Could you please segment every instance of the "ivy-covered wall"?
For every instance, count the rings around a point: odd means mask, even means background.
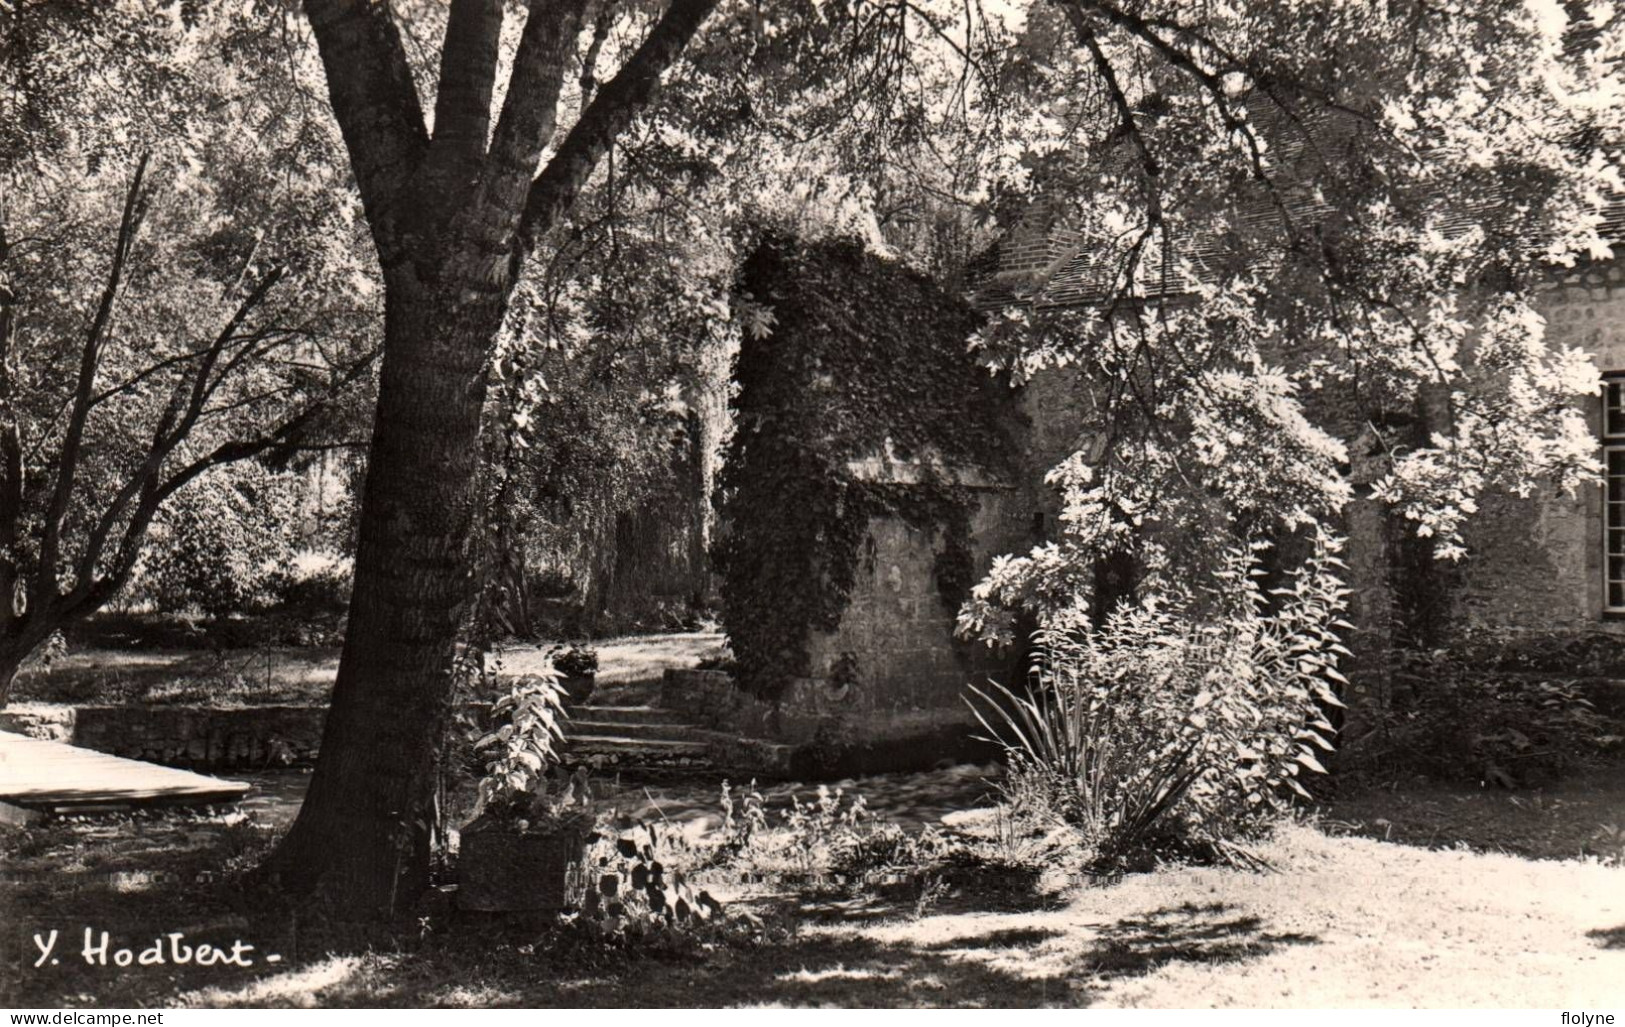
[[[913,733],[909,724],[963,719],[962,686],[1005,664],[951,635],[957,609],[994,554],[1025,547],[1030,517],[1019,463],[1024,428],[1015,391],[974,362],[965,349],[980,315],[927,279],[846,243],[805,244],[770,236],[743,266],[736,297],[747,327],[736,366],[735,433],[722,467],[720,503],[724,533],[716,549],[725,623],[737,661],[736,680],[751,695],[781,704],[787,726],[809,710],[822,725],[852,720],[851,736]]]

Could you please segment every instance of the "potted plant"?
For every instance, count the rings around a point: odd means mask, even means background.
[[[596,674],[598,667],[598,653],[592,647],[572,645],[554,647],[550,654],[553,666],[560,678],[560,682],[569,705],[584,704],[594,691]]]
[[[518,682],[492,707],[493,729],[474,742],[474,751],[485,763],[474,818],[460,833],[458,906],[464,909],[489,912],[548,912],[566,907],[572,894],[572,880],[592,839],[593,822],[584,770],[567,779],[557,772],[564,714],[561,687],[551,677],[535,677]]]

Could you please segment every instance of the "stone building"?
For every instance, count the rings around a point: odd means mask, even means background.
[[[1441,562],[1408,541],[1407,529],[1382,504],[1361,495],[1360,487],[1379,472],[1355,466],[1356,499],[1347,511],[1352,621],[1358,626],[1350,642],[1365,673],[1356,677],[1354,696],[1384,687],[1379,667],[1399,638],[1439,645],[1459,642],[1481,631],[1541,641],[1549,650],[1604,649],[1625,655],[1625,256],[1554,272],[1536,305],[1546,320],[1549,345],[1576,347],[1589,354],[1604,378],[1601,396],[1579,398],[1596,435],[1607,482],[1570,496],[1553,486],[1524,499],[1504,492],[1486,495],[1466,532],[1468,556],[1459,562]],[[1075,235],[1054,224],[1040,206],[980,262],[978,303],[991,307],[1013,302],[1059,307],[1095,303],[1088,254],[1078,252]],[[1021,401],[1030,421],[1028,464],[1040,472],[1070,451],[1077,441],[1071,416],[1077,401],[1065,377],[1054,375],[1029,382]],[[1604,212],[1603,236],[1617,246],[1625,244],[1625,202],[1618,201]],[[1611,655],[1606,662],[1620,674],[1625,674],[1625,661]],[[1428,621],[1423,637],[1417,637],[1418,618]],[[1037,510],[1053,501],[1039,494]],[[1575,668],[1553,665],[1542,670],[1567,671]]]
[[[996,556],[1032,545],[1032,473],[1012,455],[1026,429],[1010,388],[994,381],[965,351],[965,339],[981,319],[970,306],[924,277],[849,245],[778,240],[765,245],[745,266],[742,303],[771,303],[773,329],[743,339],[737,366],[736,427],[722,473],[722,616],[738,663],[730,682],[700,675],[670,683],[668,701],[703,716],[716,728],[804,750],[816,771],[913,768],[965,753],[975,719],[965,700],[965,684],[1009,676],[1010,655],[955,636],[957,610]]]
[[[1586,403],[1605,469],[1606,483],[1571,497],[1550,492],[1525,499],[1509,496],[1492,497],[1467,534],[1471,555],[1451,576],[1447,617],[1454,625],[1534,632],[1605,633],[1625,635],[1625,394],[1625,267],[1618,259],[1558,277],[1546,291],[1541,306],[1551,343],[1575,346],[1589,353],[1604,378],[1603,395]]]
[[[1486,497],[1467,535],[1470,556],[1456,564],[1422,560],[1406,547],[1404,528],[1374,499],[1358,498],[1348,512],[1350,584],[1357,658],[1356,705],[1384,686],[1380,669],[1392,644],[1412,628],[1399,622],[1415,615],[1416,577],[1425,577],[1435,641],[1450,641],[1476,629],[1583,639],[1601,635],[1625,636],[1625,261],[1610,261],[1555,275],[1540,304],[1552,343],[1578,346],[1590,353],[1605,376],[1604,396],[1586,400],[1609,481],[1573,497],[1553,490],[1524,499],[1504,494]],[[928,765],[961,751],[976,722],[964,700],[966,683],[1020,677],[1018,661],[955,637],[955,607],[934,584],[945,536],[895,516],[877,515],[866,525],[865,552],[838,623],[808,631],[806,663],[775,702],[731,699],[718,725],[791,746],[823,746],[831,737],[843,740],[846,769]],[[1079,445],[1077,384],[1064,373],[1038,376],[1009,394],[1016,414],[1015,461],[1002,472],[876,448],[845,466],[852,480],[897,486],[948,481],[974,496],[969,535],[973,574],[979,579],[999,554],[1024,552],[1052,526],[1058,499],[1043,481],[1046,472]],[[1025,221],[975,268],[976,303],[986,308],[1014,301],[1066,305],[1089,303],[1088,261],[1073,236],[1039,218]],[[1611,227],[1625,227],[1625,210],[1612,212]]]

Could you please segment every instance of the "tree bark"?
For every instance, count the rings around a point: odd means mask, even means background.
[[[295,894],[317,893],[333,908],[366,917],[402,911],[428,883],[437,773],[454,686],[457,642],[478,593],[474,577],[481,419],[488,357],[528,249],[569,207],[604,149],[655,94],[661,73],[675,60],[716,0],[673,0],[642,45],[582,113],[539,181],[531,180],[556,127],[557,102],[587,0],[532,0],[489,149],[484,148],[501,7],[486,0],[455,0],[447,36],[434,138],[428,136],[393,14],[386,3],[304,0],[324,63],[332,108],[342,130],[384,272],[386,321],[379,399],[364,490],[349,625],[317,769],[297,820],[265,870]]]
[[[0,709],[4,708],[10,696],[17,675],[22,665],[47,636],[31,632],[25,635],[20,634],[14,637],[7,637],[0,641]]]
[[[22,662],[26,657],[26,653],[20,654],[8,649],[0,650],[0,708],[4,708],[5,702],[13,686]]]
[[[369,467],[362,501],[355,578],[346,640],[315,774],[300,815],[270,867],[283,884],[299,894],[318,890],[343,908],[369,912],[401,910],[427,886],[434,800],[441,744],[449,717],[459,628],[474,596],[473,571],[480,423],[486,383],[486,353],[502,317],[499,295],[471,304],[466,290],[433,289],[401,272],[391,274],[386,301],[385,351]]]

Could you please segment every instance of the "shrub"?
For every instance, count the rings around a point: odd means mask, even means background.
[[[1289,587],[1264,594],[1257,558],[1234,553],[1218,577],[1232,587],[1223,595],[1189,593],[1115,611],[1099,629],[1040,631],[1031,687],[1023,694],[998,686],[972,704],[988,733],[1012,756],[1005,800],[1027,816],[1056,818],[1075,827],[1093,853],[1092,870],[1109,874],[1169,851],[1245,863],[1252,860],[1236,843],[1254,833],[1295,796],[1309,797],[1299,778],[1304,771],[1325,772],[1315,752],[1333,749],[1323,705],[1339,706],[1337,658],[1346,652],[1337,638],[1345,596],[1332,541],[1321,541]]]
[[[299,491],[297,476],[272,472],[250,461],[202,474],[168,501],[135,573],[126,598],[149,601],[162,611],[181,611],[195,607],[215,617],[268,604],[294,558]]]
[[[722,904],[705,890],[692,886],[678,861],[691,854],[679,835],[675,846],[670,845],[670,835],[659,831],[653,823],[639,821],[621,830],[611,844],[599,846],[581,906],[581,916],[599,923],[610,933],[630,933],[647,926],[661,924],[672,926],[709,918],[722,912]]]
[[[549,654],[554,668],[559,675],[566,677],[578,677],[592,675],[597,672],[599,661],[598,652],[590,647],[570,645],[555,647]]]
[[[585,800],[585,781],[572,779],[560,795],[549,795],[548,770],[558,762],[565,716],[560,685],[552,676],[539,675],[518,680],[492,707],[492,719],[498,726],[473,742],[473,752],[483,762],[485,771],[479,782],[476,817],[483,813],[513,821],[547,821],[563,807],[574,807]]]
[[[1485,668],[1472,657],[1486,651],[1481,641],[1464,652],[1445,649],[1397,654],[1388,702],[1372,712],[1373,728],[1350,753],[1349,769],[1361,777],[1388,780],[1415,774],[1441,780],[1472,781],[1509,787],[1557,777],[1593,763],[1620,744],[1620,725],[1600,714],[1573,681],[1543,674],[1524,674]]]
[[[274,600],[279,608],[292,612],[323,613],[341,612],[347,609],[353,584],[353,563],[348,560],[325,559],[311,555],[295,559],[292,567],[276,579],[273,589]]]
[[[1544,673],[1558,676],[1625,677],[1625,638],[1601,631],[1540,631],[1481,629],[1467,632],[1450,644],[1449,651],[1454,659],[1469,666],[1506,671]]]
[[[721,794],[722,823],[719,843],[709,862],[713,865],[731,865],[757,872],[794,874],[810,881],[825,873],[860,874],[885,866],[902,866],[918,860],[930,847],[930,840],[910,836],[894,825],[872,819],[861,794],[847,799],[843,789],[819,785],[814,799],[806,802],[792,795],[788,806],[770,814],[755,781],[737,793],[724,781]]]
[[[866,833],[853,833],[839,842],[832,852],[831,869],[835,874],[862,879],[866,875],[902,873],[925,865],[936,859],[942,846],[941,837],[929,828],[913,835],[897,824],[882,822]]]
[[[837,861],[838,853],[857,845],[878,828],[867,818],[864,798],[857,796],[844,805],[844,791],[819,784],[815,800],[807,803],[792,795],[788,807],[779,811],[776,818],[770,817],[754,781],[737,799],[727,782],[723,782],[721,800],[723,819],[720,842],[714,863],[731,863],[760,872],[788,872],[807,875],[830,871]]]

